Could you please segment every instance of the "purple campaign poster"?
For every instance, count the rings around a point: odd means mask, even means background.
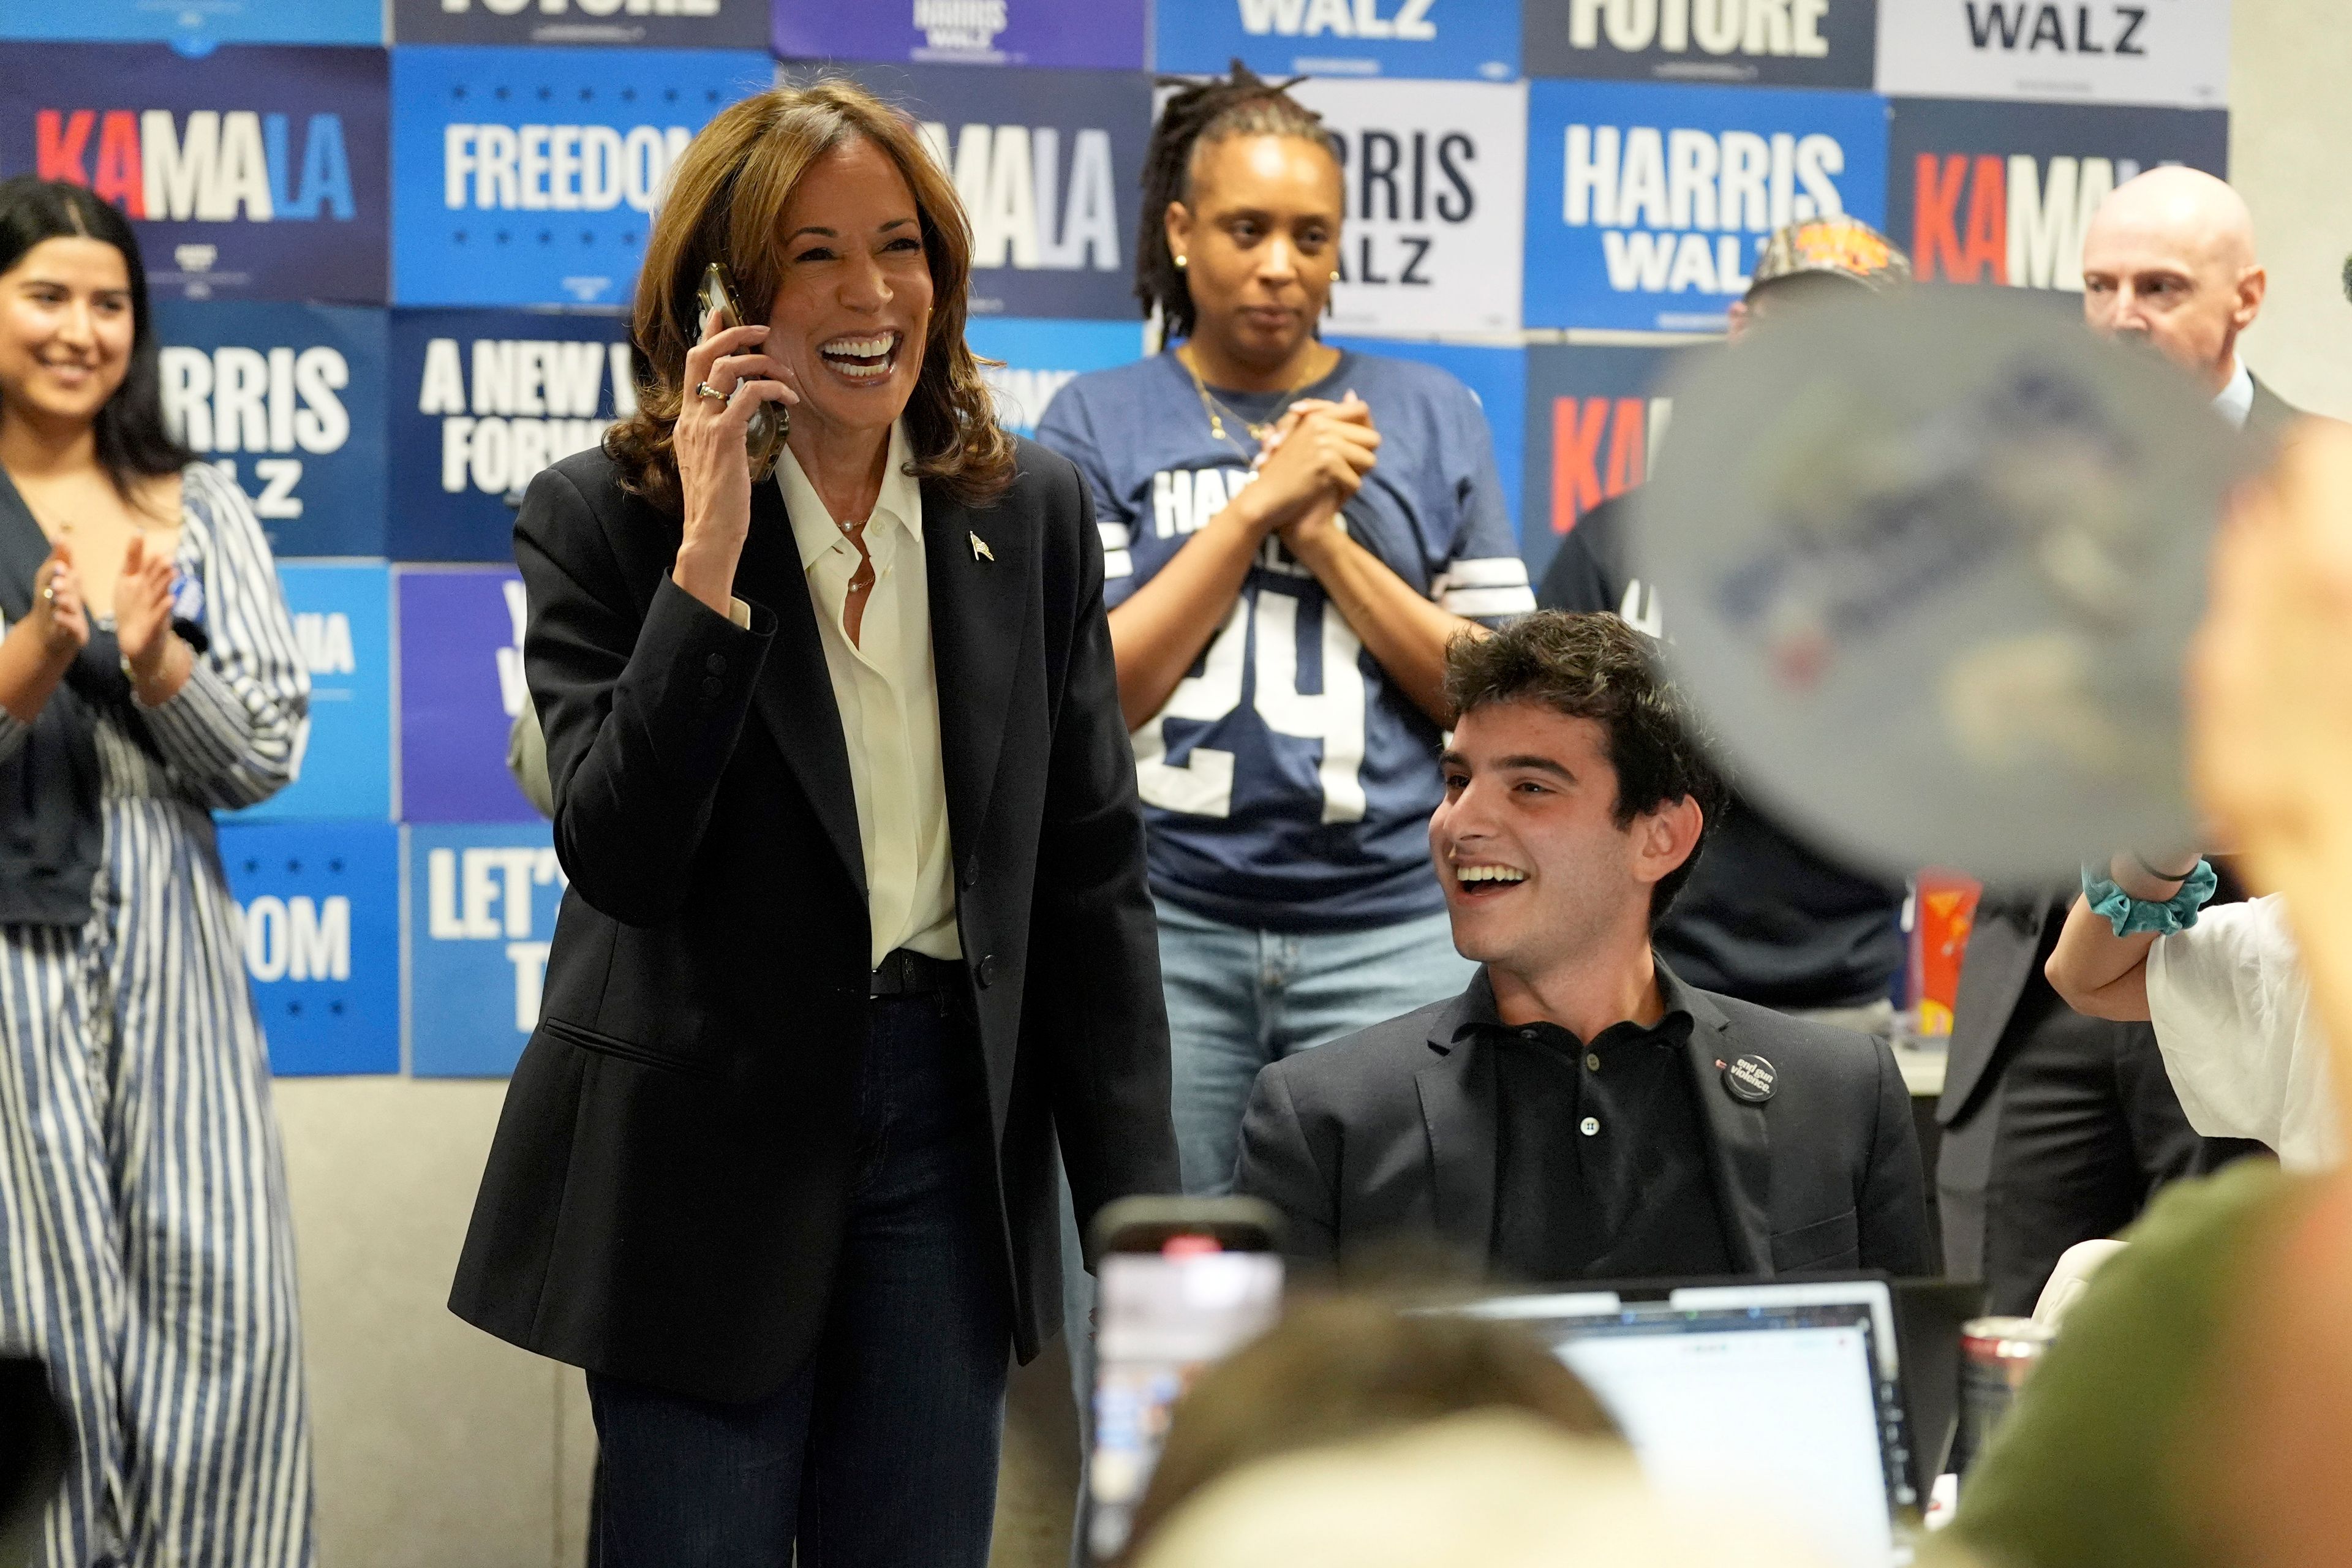
[[[400,650],[401,818],[408,823],[536,820],[538,816],[518,788],[506,766],[510,725],[528,698],[520,664],[526,604],[520,578],[512,569],[451,570],[404,569],[395,572]]]
[[[1146,0],[865,0],[856,5],[835,0],[776,0],[772,43],[776,54],[785,58],[1139,69],[1145,64]]]
[[[387,52],[380,48],[226,44],[194,60],[162,44],[18,43],[0,50],[0,169],[83,184],[134,219],[151,288],[162,299],[280,299],[382,305],[388,290]]]

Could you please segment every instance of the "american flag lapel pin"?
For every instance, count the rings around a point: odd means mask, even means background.
[[[974,531],[968,533],[974,559],[992,562],[994,558],[992,552],[985,541]]]

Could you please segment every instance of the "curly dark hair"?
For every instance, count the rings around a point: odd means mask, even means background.
[[[128,498],[138,480],[177,472],[195,457],[170,430],[164,415],[158,342],[140,248],[132,228],[118,210],[80,185],[20,174],[0,182],[0,272],[12,271],[35,247],[50,238],[84,237],[111,246],[122,255],[127,272],[134,332],[124,380],[94,417],[93,435],[98,459],[120,494]]]
[[[799,182],[819,157],[856,137],[870,141],[894,162],[914,197],[935,296],[921,368],[905,417],[917,478],[937,482],[964,504],[982,505],[1001,495],[1014,478],[1014,446],[999,424],[976,358],[965,342],[971,244],[969,223],[951,179],[924,147],[913,118],[845,78],[824,77],[803,85],[773,87],[732,104],[703,127],[674,168],[647,245],[635,295],[634,341],[651,373],[638,391],[638,412],[609,431],[604,449],[622,466],[625,488],[674,514],[681,503],[671,435],[687,395],[682,373],[688,350],[702,336],[698,287],[708,262],[724,261],[750,310],[772,298],[782,269],[782,216]]]
[[[1447,649],[1445,696],[1457,720],[1478,708],[1508,701],[1538,702],[1570,717],[1589,719],[1601,726],[1618,785],[1613,818],[1620,829],[1661,805],[1692,799],[1702,809],[1702,836],[1682,865],[1653,887],[1650,917],[1654,930],[1695,869],[1706,838],[1720,823],[1729,794],[1710,760],[1701,725],[1659,665],[1654,643],[1613,614],[1541,611],[1519,618],[1489,636],[1466,633],[1455,637]]]
[[[1137,245],[1136,296],[1146,317],[1158,307],[1169,340],[1191,335],[1196,314],[1183,271],[1176,267],[1166,237],[1166,212],[1171,204],[1189,200],[1192,164],[1199,148],[1235,136],[1267,135],[1304,139],[1339,157],[1338,151],[1319,115],[1291,99],[1287,89],[1304,78],[1269,84],[1235,58],[1229,76],[1202,81],[1188,78],[1161,78],[1159,85],[1181,87],[1167,101],[1154,125],[1145,155],[1141,178],[1143,196]]]

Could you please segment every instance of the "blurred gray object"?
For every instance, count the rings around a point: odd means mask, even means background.
[[[2194,837],[2182,767],[2181,668],[2202,605],[2209,543],[2226,495],[2260,450],[2216,417],[2192,386],[2151,354],[2099,342],[2011,290],[1952,289],[1829,303],[1752,332],[1738,353],[1709,355],[1677,380],[1674,420],[1640,505],[1640,570],[1670,608],[1670,661],[1706,716],[1742,784],[1787,819],[1852,855],[1895,873],[1936,864],[2000,882],[2059,877],[2118,843],[2168,847]]]
[[[46,1366],[39,1360],[0,1356],[0,1568],[14,1568],[38,1561],[42,1541],[41,1515],[62,1481],[70,1450],[70,1436],[49,1389]]]
[[[510,729],[508,766],[523,795],[542,816],[552,820],[554,811],[543,734],[532,701],[527,697]]]

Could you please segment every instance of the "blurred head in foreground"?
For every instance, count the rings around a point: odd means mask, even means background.
[[[2200,171],[2172,164],[2150,170],[2116,187],[2098,207],[2085,233],[2082,268],[2085,321],[2095,331],[2153,348],[2190,374],[2213,396],[2225,389],[2237,372],[2236,342],[2259,314],[2266,289],[2266,273],[2256,258],[2252,217],[2242,199],[2225,182]]]
[[[1745,297],[1729,307],[1729,336],[1735,341],[1761,321],[1784,316],[1815,302],[1887,292],[1909,283],[1913,275],[1908,258],[1881,232],[1849,216],[1838,215],[1788,225],[1773,233],[1765,243]]]
[[[1269,1458],[1412,1427],[1469,1411],[1508,1409],[1551,1430],[1609,1446],[1617,1438],[1614,1423],[1582,1383],[1534,1338],[1512,1325],[1455,1315],[1405,1315],[1381,1302],[1355,1297],[1296,1301],[1276,1327],[1223,1363],[1204,1370],[1176,1409],[1168,1439],[1136,1517],[1132,1539],[1139,1549],[1180,1505],[1223,1477]]]
[[[1302,1568],[1310,1564],[1346,1564],[1349,1568],[1795,1568],[1818,1563],[1744,1523],[1735,1526],[1652,1496],[1622,1447],[1564,1433],[1555,1425],[1517,1411],[1492,1410],[1460,1415],[1399,1432],[1263,1462],[1223,1479],[1174,1516],[1138,1560],[1139,1568]]]

